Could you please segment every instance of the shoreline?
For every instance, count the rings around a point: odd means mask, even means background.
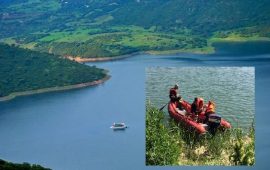
[[[64,56],[62,57],[79,63],[94,62],[112,61],[124,59],[130,57],[137,55],[144,54],[157,55],[161,55],[178,54],[182,53],[201,54],[211,54],[215,52],[215,48],[211,45],[214,43],[225,42],[238,42],[242,43],[249,42],[256,42],[263,41],[270,42],[270,39],[265,40],[259,39],[249,39],[242,41],[244,40],[238,40],[214,39],[214,40],[210,38],[209,40],[208,38],[208,43],[209,43],[207,47],[199,49],[186,49],[158,51],[153,50],[145,51],[141,51],[123,55],[112,57],[87,58],[82,58],[78,56],[77,57],[71,56]],[[25,96],[35,94],[45,93],[49,92],[60,91],[75,89],[82,88],[90,86],[93,86],[104,83],[106,81],[112,76],[108,75],[107,74],[104,78],[95,81],[83,83],[73,85],[45,88],[35,90],[31,90],[22,92],[16,92],[12,93],[9,95],[4,97],[0,97],[0,102],[5,101],[11,100],[19,96]],[[106,70],[104,71],[106,74],[110,71]]]
[[[119,60],[123,59],[137,55],[144,54],[144,52],[136,52],[132,53],[123,55],[116,56],[114,57],[105,57],[89,58],[84,58],[77,56],[73,56],[67,55],[69,56],[64,56],[64,58],[81,63],[92,62],[96,62],[111,61]]]
[[[0,97],[0,102],[8,101],[13,99],[17,97],[24,96],[26,96],[36,94],[46,93],[50,92],[63,91],[67,90],[83,88],[91,86],[95,86],[103,83],[111,78],[111,76],[110,75],[106,75],[104,78],[90,82],[83,83],[71,85],[55,87],[45,88],[34,90],[25,91],[21,92],[16,92],[12,93],[9,95],[4,97]],[[109,71],[105,71],[106,73]]]
[[[90,62],[88,63],[95,62],[99,62],[112,61],[125,59],[131,57],[138,55],[148,54],[151,55],[170,55],[183,53],[200,54],[210,54],[215,52],[213,48],[212,50],[213,47],[209,47],[211,48],[209,51],[201,49],[185,49],[173,50],[157,51],[153,50],[145,51],[141,51],[133,53],[123,55],[112,57],[107,57],[89,58],[84,58],[77,56],[76,57],[72,56],[71,55],[62,57],[70,60],[73,61],[80,63],[85,63]]]
[[[154,55],[168,55],[179,54],[183,53],[198,54],[211,54],[215,52],[215,51],[214,47],[210,46],[205,47],[207,48],[195,49],[179,49],[174,50],[156,51],[152,50],[144,52],[147,54]]]
[[[137,55],[143,54],[158,55],[170,55],[183,53],[198,54],[211,54],[215,53],[215,48],[211,45],[214,43],[224,43],[237,42],[241,43],[250,42],[259,42],[261,41],[270,42],[270,38],[265,37],[247,38],[234,39],[222,38],[212,38],[214,37],[207,39],[208,44],[207,46],[202,48],[186,49],[180,49],[168,50],[160,51],[152,50],[144,51],[140,51],[128,54],[111,57],[105,57],[87,58],[83,58],[79,56],[69,56],[71,55],[64,56],[64,58],[81,63],[92,62],[97,62],[112,61],[124,59],[130,57]]]
[[[270,42],[270,38],[266,37],[239,37],[237,38],[233,37],[221,38],[213,37],[209,39],[208,38],[208,42],[212,43],[210,44],[215,43],[217,43],[222,42],[220,43],[227,42],[227,43],[234,42],[240,43],[251,42]]]

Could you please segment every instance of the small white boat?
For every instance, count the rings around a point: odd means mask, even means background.
[[[128,127],[124,124],[126,123],[113,123],[113,125],[109,128],[112,128],[114,130],[123,130],[127,128]]]

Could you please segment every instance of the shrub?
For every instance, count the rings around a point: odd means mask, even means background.
[[[236,141],[233,148],[234,150],[230,157],[231,161],[236,165],[254,165],[255,161],[255,132],[254,127],[253,125],[250,129],[249,134],[247,137],[244,137],[243,131],[241,129],[237,129],[236,134]]]
[[[32,165],[26,162],[25,162],[21,164],[8,162],[0,159],[0,170],[50,170],[52,169],[42,167],[42,166],[34,164]]]
[[[175,133],[175,131],[170,129],[164,125],[164,117],[163,112],[160,111],[150,106],[147,106],[146,111],[146,165],[173,165],[177,163],[180,152],[179,135],[178,133]]]

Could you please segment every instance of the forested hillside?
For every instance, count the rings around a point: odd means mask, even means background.
[[[270,9],[270,1],[266,0],[260,0],[256,1],[250,0],[172,0],[168,1],[164,0],[142,0],[140,1],[134,1],[123,5],[120,9],[113,13],[114,18],[111,22],[115,24],[136,25],[147,27],[156,26],[163,30],[171,30],[185,27],[192,30],[195,33],[207,36],[211,35],[213,32],[217,31],[226,30],[244,27],[270,25],[270,17],[269,13]]]
[[[270,0],[165,0],[59,0],[49,0],[45,1],[39,0],[5,0],[0,2],[0,41],[10,44],[16,44],[22,47],[62,55],[68,55],[84,57],[109,57],[126,54],[138,51],[166,51],[170,50],[207,52],[212,51],[211,45],[208,41],[213,39],[218,40],[221,38],[237,39],[242,38],[255,40],[259,39],[270,40]]]
[[[32,164],[34,165],[32,165],[28,163],[23,163],[21,164],[8,162],[0,159],[0,169],[3,170],[50,170],[52,169],[41,167],[43,166]]]
[[[93,67],[91,67],[71,61],[67,59],[59,58],[59,56],[54,56],[46,53],[42,53],[19,48],[1,44],[0,45],[0,97],[6,96],[14,92],[19,92],[44,88],[57,87],[95,81],[105,77],[104,70]]]

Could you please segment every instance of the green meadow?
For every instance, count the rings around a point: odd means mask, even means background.
[[[163,32],[158,32],[151,29],[146,29],[142,27],[134,26],[119,26],[103,29],[97,27],[89,28],[79,28],[71,31],[67,30],[60,31],[56,30],[48,33],[44,32],[38,32],[13,38],[13,37],[2,39],[1,41],[8,44],[15,44],[24,48],[28,48],[40,51],[63,55],[71,55],[83,57],[112,57],[139,51],[143,51],[153,53],[163,53],[186,52],[200,52],[204,51],[207,52],[206,48],[208,48],[206,40],[198,36],[188,35],[183,32],[179,33]],[[70,52],[70,47],[77,47],[76,51]],[[63,49],[61,51],[57,51],[55,47]]]

